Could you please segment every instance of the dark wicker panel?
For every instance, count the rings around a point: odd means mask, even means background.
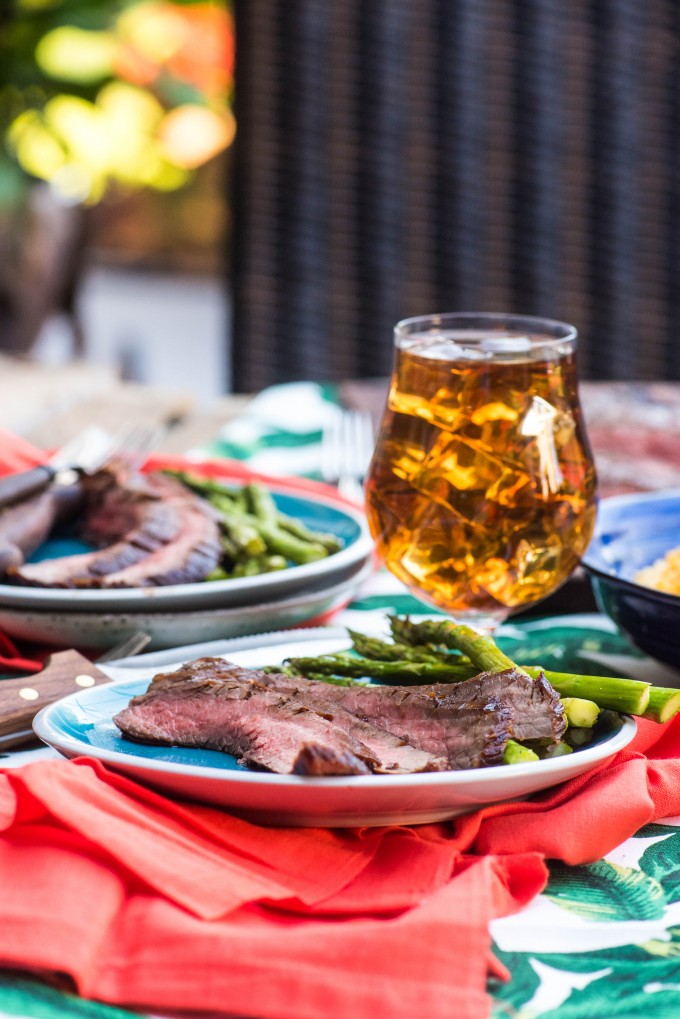
[[[234,387],[241,392],[292,378],[334,379],[382,375],[390,371],[392,325],[402,316],[445,310],[507,310],[567,319],[580,328],[582,376],[593,378],[680,378],[680,343],[675,339],[680,261],[680,14],[673,0],[569,0],[341,0],[237,0],[237,136],[234,178]]]

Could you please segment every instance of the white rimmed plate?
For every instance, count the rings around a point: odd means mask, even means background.
[[[269,573],[248,577],[198,583],[129,589],[87,590],[24,587],[10,584],[0,584],[0,606],[31,610],[44,609],[74,612],[172,612],[253,605],[274,600],[319,583],[331,584],[348,570],[365,562],[372,553],[373,545],[362,510],[322,494],[309,494],[287,488],[284,481],[268,485],[280,511],[299,520],[311,529],[332,533],[342,541],[342,548],[327,558]],[[230,483],[229,478],[219,478],[226,483]]]
[[[136,695],[144,691],[156,669],[135,666],[134,659],[129,660],[136,676],[74,694],[42,710],[33,723],[39,738],[68,758],[88,755],[137,780],[174,796],[211,803],[263,824],[327,827],[424,823],[445,820],[495,802],[520,798],[578,776],[625,747],[635,736],[636,722],[627,718],[597,744],[564,757],[531,763],[472,770],[401,776],[361,776],[326,778],[307,778],[249,771],[239,767],[232,756],[211,751],[142,745],[124,739],[111,719]],[[336,637],[230,653],[229,659],[245,667],[279,663],[288,656],[325,654],[347,646],[347,638]]]

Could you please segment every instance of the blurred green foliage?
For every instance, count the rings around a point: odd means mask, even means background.
[[[11,0],[0,7],[0,207],[19,203],[30,180],[45,179],[67,200],[90,205],[100,200],[111,188],[172,190],[184,185],[196,169],[230,144],[235,129],[230,108],[234,45],[232,20],[227,4],[199,0]]]

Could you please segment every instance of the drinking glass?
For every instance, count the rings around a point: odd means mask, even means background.
[[[596,515],[596,475],[579,404],[576,362],[577,329],[568,324],[535,317],[498,314],[453,313],[406,319],[395,326],[395,359],[388,399],[366,484],[366,506],[369,525],[381,559],[417,597],[481,631],[490,632],[507,617],[544,599],[568,578],[591,539]]]

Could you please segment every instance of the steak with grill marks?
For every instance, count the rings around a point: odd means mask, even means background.
[[[459,684],[413,687],[346,687],[241,668],[221,659],[203,657],[174,672],[156,677],[148,689],[113,719],[123,733],[133,739],[184,746],[200,746],[232,752],[242,761],[278,771],[314,774],[342,774],[355,765],[349,754],[361,764],[351,773],[415,771],[472,768],[501,763],[508,738],[556,741],[565,730],[562,706],[554,689],[543,679],[535,681],[516,670],[495,674],[485,673]]]
[[[211,507],[178,481],[161,473],[130,474],[121,469],[106,469],[83,481],[85,504],[82,537],[99,548],[95,551],[13,567],[8,570],[8,580],[30,586],[68,588],[129,588],[196,582],[204,579],[218,564],[221,553],[217,517]]]
[[[114,717],[114,722],[126,736],[137,741],[213,749],[234,754],[243,763],[282,773],[311,774],[401,774],[445,769],[445,761],[409,744],[406,740],[348,712],[341,706],[303,691],[281,692],[257,683],[257,673],[247,680],[240,674],[218,678],[181,671],[156,677],[146,694],[134,698],[128,707]]]
[[[542,674],[535,680],[514,668],[497,673],[484,673],[460,683],[413,686],[330,686],[320,681],[302,680],[306,684],[313,683],[312,689],[329,687],[328,698],[351,712],[368,719],[380,719],[380,725],[394,733],[408,732],[409,741],[433,754],[446,757],[451,768],[467,768],[500,761],[489,759],[496,756],[496,748],[492,743],[487,747],[479,764],[470,763],[469,746],[477,746],[477,732],[490,712],[503,714],[508,737],[521,742],[555,743],[562,737],[566,729],[564,710],[557,693]],[[278,690],[293,690],[299,680],[281,674],[264,674],[263,684]],[[469,731],[469,742],[460,738],[460,729]]]

